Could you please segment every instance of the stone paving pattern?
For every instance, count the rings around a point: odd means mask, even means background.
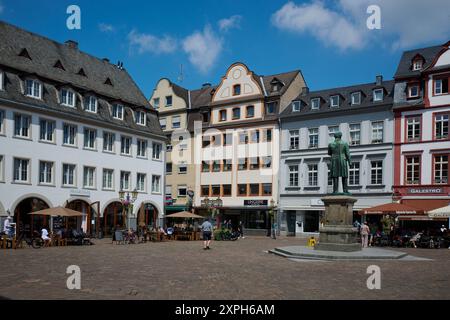
[[[304,261],[283,258],[266,252],[276,247],[306,245],[304,240],[283,237],[275,240],[265,237],[247,237],[236,241],[213,241],[211,250],[203,251],[201,241],[173,241],[132,245],[113,245],[109,239],[95,240],[97,245],[77,247],[56,247],[36,249],[0,250],[2,271],[0,275],[0,297],[11,299],[213,299],[383,299],[450,299],[450,249],[400,249],[415,256],[431,259],[423,261]],[[81,290],[69,290],[66,286],[66,267],[73,264],[81,267]],[[368,266],[374,264],[381,267],[381,290],[367,290],[366,281],[369,276],[366,272]]]

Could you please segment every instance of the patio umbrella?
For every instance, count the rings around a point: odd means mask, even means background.
[[[205,217],[198,215],[192,213],[187,211],[181,211],[183,212],[178,212],[173,214],[167,215],[166,214],[166,218],[186,218],[201,219],[205,219]]]
[[[450,218],[450,205],[447,206],[428,211],[428,216],[434,218],[442,218],[440,217],[446,218]]]
[[[422,213],[424,211],[404,204],[398,203],[388,203],[386,204],[380,205],[369,208],[363,209],[359,211],[359,214],[364,215],[387,215],[387,214],[391,215],[414,214]]]
[[[50,222],[50,231],[53,231],[53,217],[61,216],[64,217],[79,217],[85,215],[81,212],[77,211],[67,208],[62,207],[58,207],[50,208],[33,212],[27,214],[34,215],[38,215],[49,216],[51,217]]]

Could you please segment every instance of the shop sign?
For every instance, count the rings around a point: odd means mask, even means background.
[[[409,188],[408,191],[409,194],[440,194],[444,193],[444,189],[442,188],[438,188],[428,187],[426,188]]]
[[[268,200],[244,200],[244,205],[247,206],[267,206],[268,204]]]
[[[90,191],[86,190],[75,189],[71,189],[70,192],[70,196],[88,197],[90,197]]]

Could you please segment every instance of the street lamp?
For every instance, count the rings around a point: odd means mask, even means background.
[[[123,211],[123,215],[125,212],[127,216],[127,223],[126,227],[130,229],[130,208],[132,208],[134,203],[138,196],[138,191],[135,189],[132,191],[131,196],[129,191],[126,192],[121,189],[119,192],[119,198],[122,204]]]
[[[269,218],[270,218],[271,234],[273,239],[276,239],[276,216],[275,203],[274,199],[271,199],[270,201]]]

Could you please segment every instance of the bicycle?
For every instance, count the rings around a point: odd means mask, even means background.
[[[25,241],[29,247],[33,247],[34,249],[38,249],[44,246],[44,240],[39,236],[31,237],[33,238],[26,237],[25,233],[23,233],[19,235],[16,242],[17,242],[19,246],[21,246],[23,241]]]

